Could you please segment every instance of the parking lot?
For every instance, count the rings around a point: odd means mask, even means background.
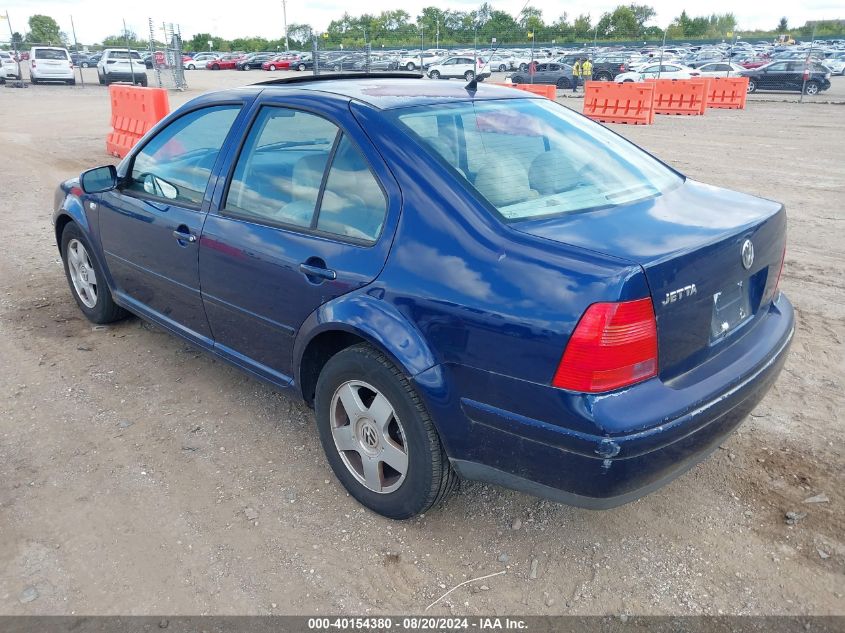
[[[796,305],[797,334],[784,372],[774,388],[734,436],[708,460],[665,488],[630,505],[604,512],[580,510],[487,485],[465,484],[446,504],[411,522],[393,522],[362,509],[335,480],[324,459],[310,410],[138,319],[95,328],[83,318],[69,294],[49,221],[57,182],[110,160],[104,148],[109,126],[109,102],[94,69],[86,69],[84,86],[0,87],[0,139],[5,150],[0,173],[0,201],[7,218],[0,258],[0,555],[0,614],[118,614],[419,613],[459,582],[503,571],[500,575],[459,588],[428,612],[463,614],[845,614],[845,419],[845,163],[843,159],[845,78],[834,76],[832,89],[799,104],[795,93],[755,93],[744,111],[710,110],[702,117],[658,117],[653,126],[612,128],[693,178],[785,202],[791,221],[782,288]],[[189,91],[169,94],[172,108],[205,91],[299,73],[197,71],[188,73]],[[559,101],[580,111],[581,100],[560,92]],[[788,526],[787,511],[807,515]]]

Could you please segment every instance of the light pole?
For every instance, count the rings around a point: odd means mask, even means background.
[[[283,15],[283,19],[285,38],[285,46],[286,52],[289,52],[289,46],[288,31],[286,17],[286,0],[282,0]]]

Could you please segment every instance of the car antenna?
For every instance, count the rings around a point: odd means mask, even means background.
[[[466,90],[474,95],[477,90],[478,85],[477,82],[477,73],[474,73],[472,78],[465,87]],[[498,49],[498,45],[492,49],[487,61],[481,69],[483,71],[485,67],[489,65],[491,59]]]

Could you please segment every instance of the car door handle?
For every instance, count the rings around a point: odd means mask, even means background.
[[[299,268],[302,273],[309,277],[315,277],[330,280],[335,280],[337,276],[335,271],[322,266],[313,265],[305,263],[301,263]]]
[[[197,237],[189,232],[180,230],[173,230],[173,235],[177,240],[181,242],[194,243],[197,241]]]

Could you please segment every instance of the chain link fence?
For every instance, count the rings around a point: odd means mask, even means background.
[[[156,30],[152,18],[149,18],[149,50],[150,56],[148,65],[153,73],[155,85],[162,88],[177,90],[185,90],[187,86],[183,56],[183,46],[179,26],[172,23],[163,23],[160,32],[163,36],[163,46],[161,41],[156,39]]]

